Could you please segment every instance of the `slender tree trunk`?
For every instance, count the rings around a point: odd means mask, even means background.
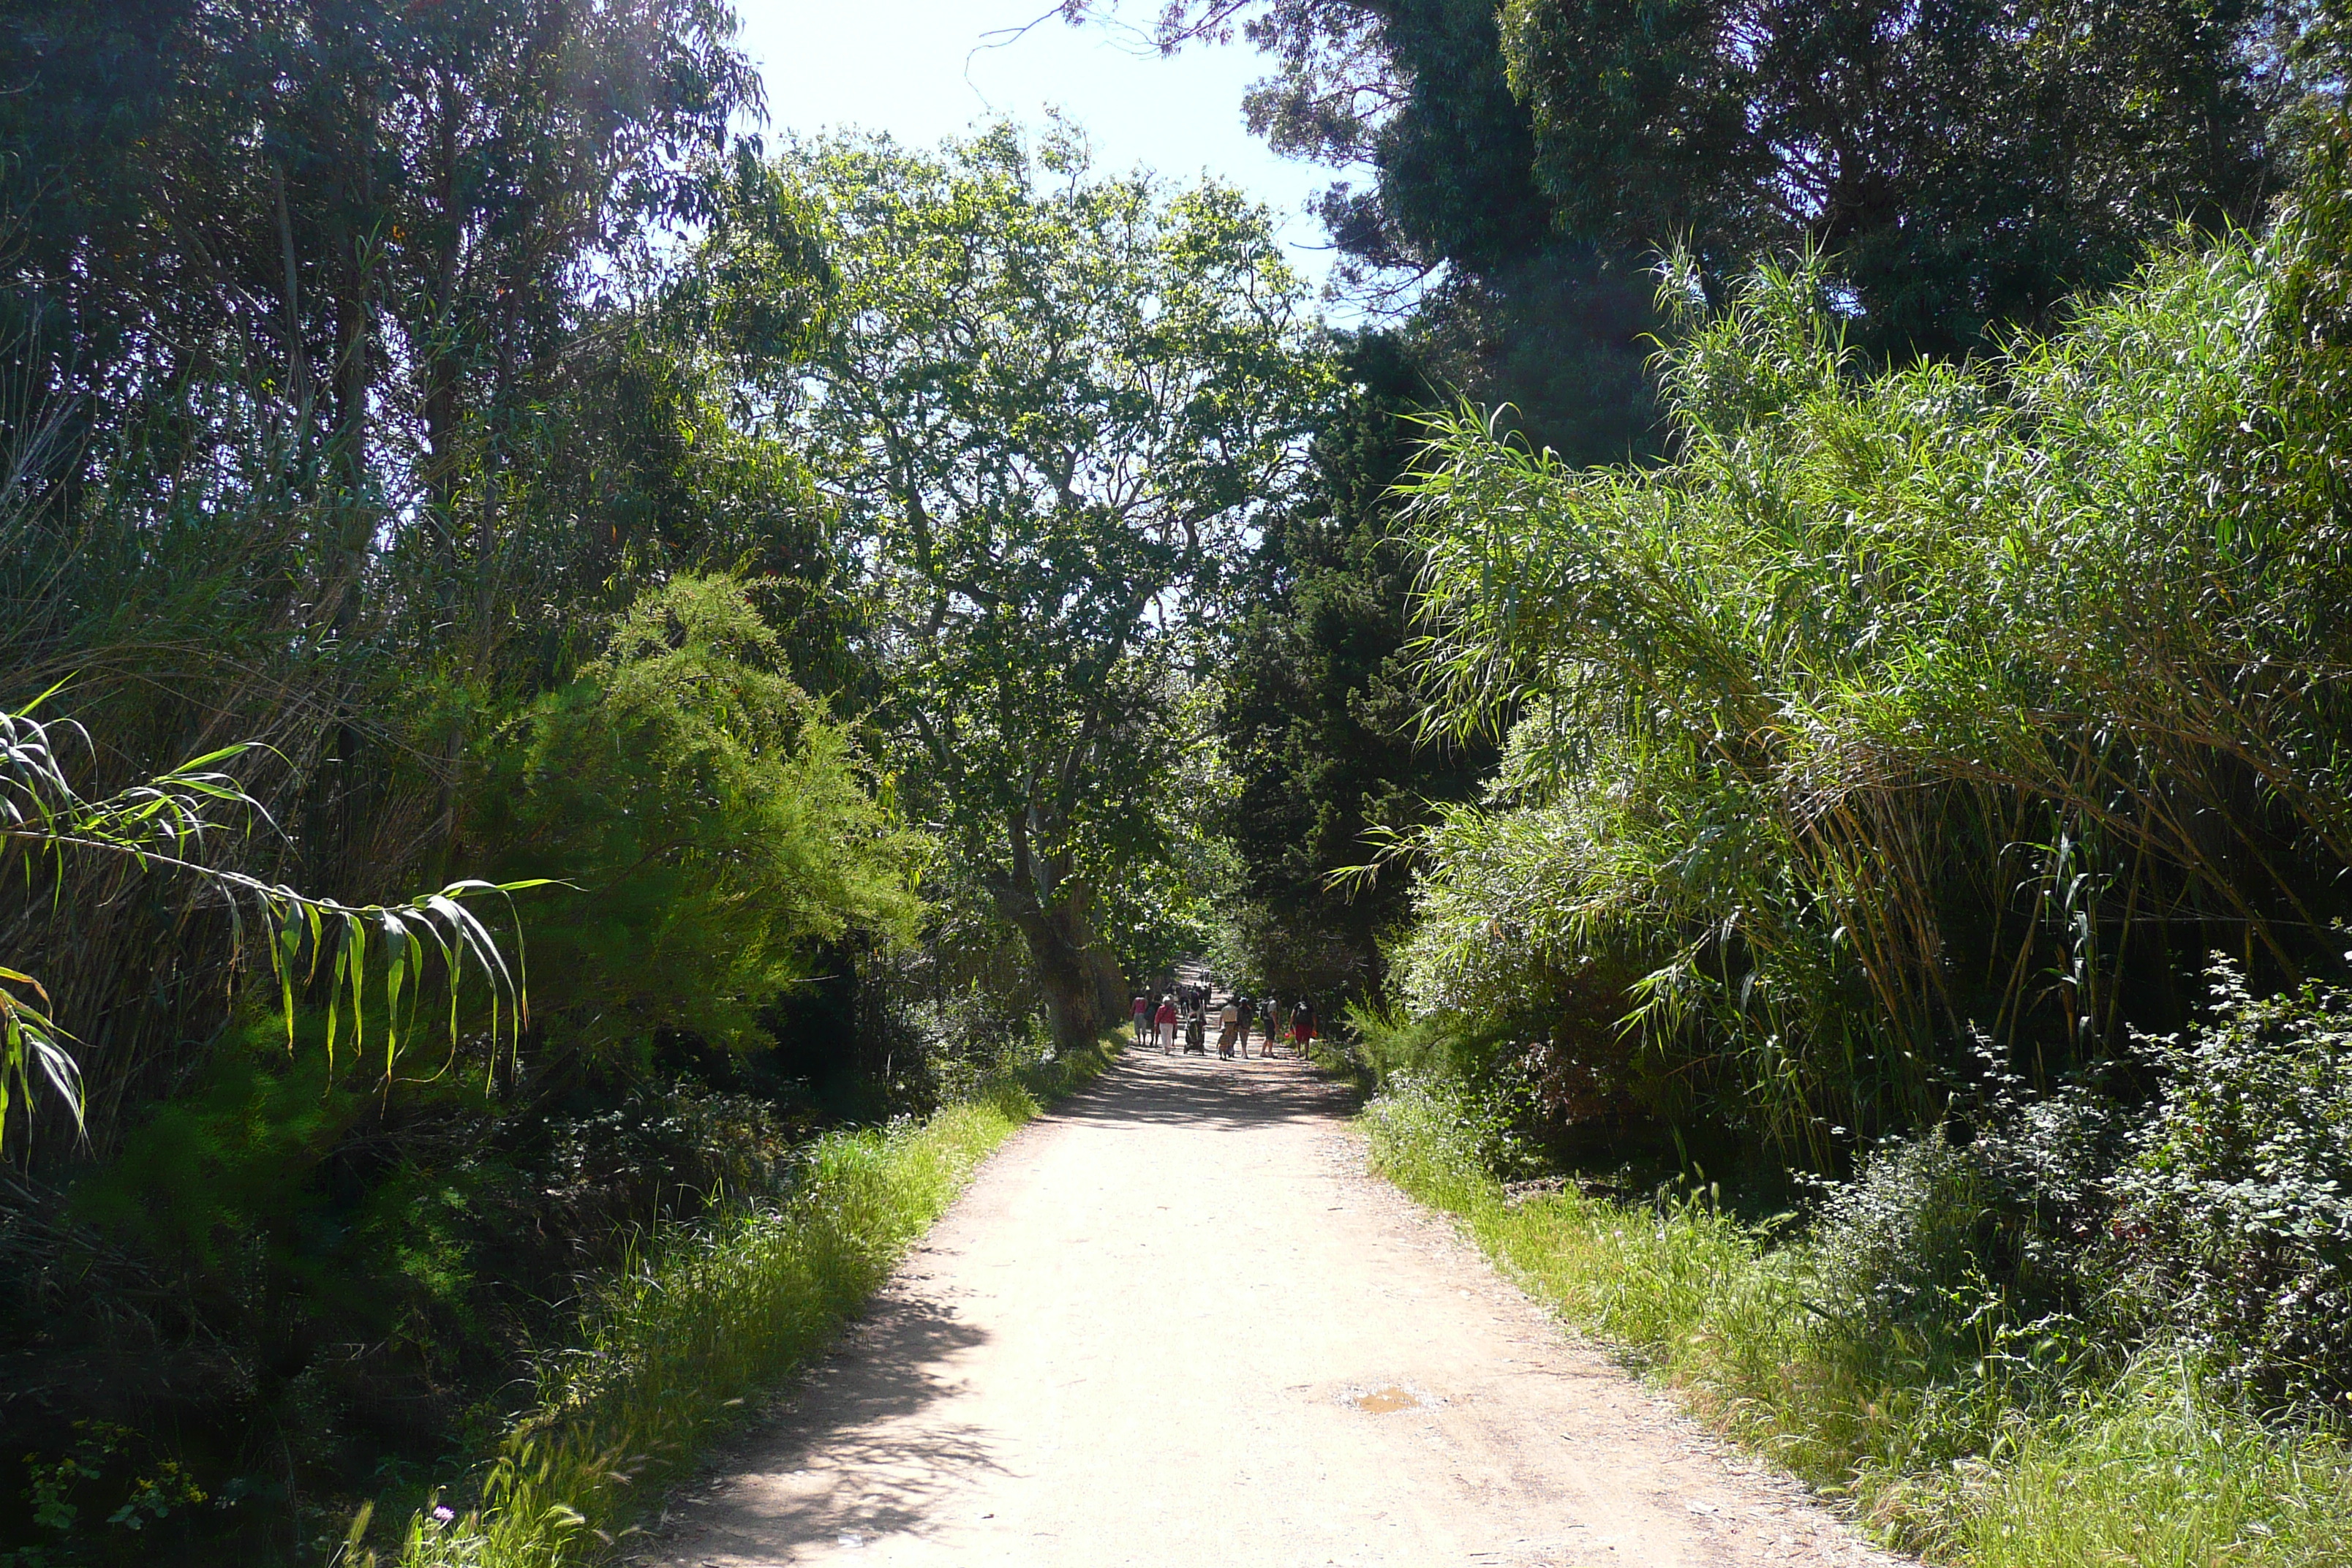
[[[333,368],[334,443],[341,462],[339,521],[324,584],[331,623],[339,635],[349,637],[358,626],[362,606],[362,581],[377,522],[370,503],[368,440],[374,371],[370,357],[373,295],[377,260],[374,237],[365,226],[377,196],[368,154],[373,152],[376,126],[373,100],[362,92],[356,119],[360,132],[355,184],[344,195],[362,226],[354,227],[349,216],[334,217],[331,229],[337,265],[342,275],[336,307],[337,361]]]
[[[286,363],[285,395],[300,446],[300,467],[307,484],[309,436],[311,428],[311,404],[299,287],[298,259],[283,166],[275,161],[270,165],[276,224],[280,253]]]

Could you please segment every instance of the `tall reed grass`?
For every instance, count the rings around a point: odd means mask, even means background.
[[[404,1568],[558,1568],[603,1561],[667,1481],[688,1471],[708,1443],[740,1421],[748,1399],[821,1351],[845,1317],[882,1284],[908,1247],[951,1202],[986,1156],[1045,1106],[1099,1073],[1118,1048],[1108,1036],[1091,1048],[994,1079],[924,1122],[827,1134],[807,1148],[802,1179],[790,1201],[740,1212],[719,1224],[664,1238],[605,1282],[582,1317],[576,1347],[545,1365],[535,1406],[509,1430],[479,1479],[476,1501],[463,1512],[434,1501],[414,1514],[397,1552]],[[341,1561],[373,1565],[363,1513]]]
[[[1933,1122],[1984,1040],[2038,1086],[2189,1022],[2211,953],[2234,955],[2263,990],[2338,973],[2352,833],[2343,761],[2352,723],[2347,471],[2336,454],[2352,285],[2352,134],[2339,135],[2317,180],[2263,235],[2160,251],[2128,286],[2076,303],[2065,329],[1971,363],[1875,367],[1851,350],[1824,264],[1767,268],[1714,294],[1677,271],[1662,297],[1682,329],[1659,360],[1674,460],[1649,468],[1577,468],[1512,445],[1471,414],[1439,419],[1412,492],[1425,551],[1419,669],[1433,729],[1507,738],[1492,794],[1402,842],[1425,869],[1394,968],[1410,1010],[1504,1022],[1517,1039],[1549,1037],[1663,1115],[1697,1106],[1814,1169],[1833,1170],[1871,1136]]]
[[[2352,1454],[2327,1430],[2260,1420],[2233,1405],[2202,1378],[2192,1356],[2158,1345],[2125,1357],[2031,1352],[2029,1333],[1991,1326],[1959,1356],[1897,1333],[1860,1343],[1851,1328],[1819,1310],[1815,1250],[1726,1214],[1700,1194],[1642,1206],[1561,1193],[1514,1205],[1478,1161],[1475,1121],[1439,1089],[1396,1082],[1365,1113],[1376,1168],[1416,1198],[1457,1216],[1475,1242],[1538,1300],[1679,1396],[1702,1417],[1840,1501],[1876,1537],[1935,1561],[1977,1568],[2203,1568],[2224,1563],[2303,1568],[2352,1562]]]

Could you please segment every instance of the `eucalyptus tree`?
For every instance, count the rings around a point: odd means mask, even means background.
[[[11,241],[0,258],[0,350],[16,367],[13,404],[0,420],[68,405],[88,430],[144,420],[139,438],[199,472],[258,426],[316,512],[316,575],[299,586],[316,614],[351,630],[359,584],[381,542],[416,534],[421,562],[467,580],[466,612],[478,634],[496,595],[511,494],[502,477],[528,439],[541,373],[566,348],[593,258],[631,244],[648,226],[700,212],[695,166],[760,100],[726,0],[28,0],[0,21],[0,191]],[[56,443],[61,468],[101,464],[102,440]],[[185,403],[178,422],[158,432],[152,408]]]
[[[1256,521],[1297,469],[1302,438],[1332,384],[1296,275],[1284,262],[1265,212],[1214,182],[1173,190],[1146,173],[1098,176],[1080,137],[1056,126],[1034,143],[1003,124],[931,153],[859,135],[793,144],[764,180],[739,184],[739,215],[714,236],[709,255],[722,262],[736,227],[783,203],[821,236],[831,293],[816,346],[773,384],[781,416],[797,430],[837,506],[903,752],[902,787],[1024,935],[1058,1036],[1083,1038],[1108,1019],[1120,977],[1097,927],[1104,879],[1159,852],[1172,709],[1189,636],[1211,616]]]

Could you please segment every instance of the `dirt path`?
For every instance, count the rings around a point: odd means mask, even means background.
[[[1364,1168],[1335,1091],[1289,1060],[1240,1064],[1133,1051],[1109,1074],[1001,1150],[843,1346],[713,1482],[678,1496],[643,1561],[688,1568],[835,1562],[1073,1568],[1114,1565],[1682,1565],[1885,1563],[1794,1488],[1732,1459],[1496,1277],[1476,1253]]]

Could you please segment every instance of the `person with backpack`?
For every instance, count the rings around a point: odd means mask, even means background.
[[[1290,1038],[1294,1056],[1303,1058],[1308,1055],[1311,1043],[1315,1037],[1315,1014],[1307,1000],[1302,996],[1292,1010],[1290,1020]]]
[[[1255,1001],[1246,994],[1236,997],[1234,1005],[1238,1016],[1238,1039],[1243,1058],[1247,1058],[1249,1041],[1255,1016]]]

